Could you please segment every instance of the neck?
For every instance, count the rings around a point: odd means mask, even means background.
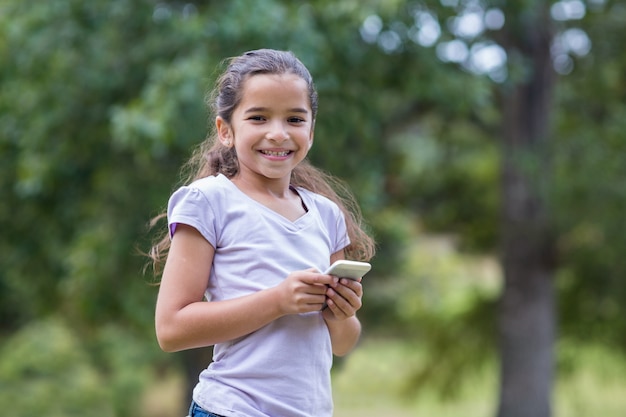
[[[290,182],[289,183],[290,177],[288,177],[277,179],[265,179],[265,180],[246,178],[239,175],[232,178],[232,182],[241,190],[248,194],[259,194],[270,195],[276,198],[287,198],[291,196],[291,192],[289,188]]]

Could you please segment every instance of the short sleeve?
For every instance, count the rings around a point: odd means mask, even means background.
[[[212,208],[209,201],[199,188],[188,186],[183,186],[173,193],[169,200],[167,214],[170,237],[173,237],[178,224],[184,224],[193,227],[214,247],[216,247],[216,230],[215,223],[216,219]]]
[[[336,227],[337,233],[335,237],[335,246],[332,250],[332,253],[335,253],[347,247],[351,243],[349,237],[347,230],[347,227],[344,215],[338,207],[335,207],[336,219]]]
[[[320,226],[326,231],[328,238],[328,248],[332,254],[344,249],[351,243],[348,233],[346,221],[344,214],[337,204],[326,197],[312,192],[301,187],[297,187],[297,191],[303,199],[307,207],[315,207],[320,220]]]

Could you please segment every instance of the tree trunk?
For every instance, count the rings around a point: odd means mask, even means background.
[[[181,412],[187,412],[192,399],[193,390],[198,382],[200,373],[212,362],[213,346],[209,347],[186,350],[181,353],[182,357],[182,363],[185,377],[184,398],[183,408]]]
[[[522,79],[515,79],[519,74],[512,72],[511,82],[503,88],[503,107],[504,111],[502,185],[502,259],[505,283],[500,302],[499,321],[501,364],[501,384],[497,417],[549,417],[551,413],[551,397],[554,365],[553,348],[556,333],[555,302],[553,283],[554,264],[553,259],[554,247],[545,197],[545,184],[550,178],[547,143],[549,138],[550,112],[554,79],[550,54],[551,33],[548,5],[538,0],[526,12],[515,17],[516,21],[506,32],[505,46],[512,64],[515,57],[520,58]]]

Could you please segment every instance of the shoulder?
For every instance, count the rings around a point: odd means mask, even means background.
[[[180,188],[185,189],[195,190],[207,196],[214,194],[218,194],[224,192],[228,189],[230,185],[230,181],[223,175],[220,174],[216,176],[210,176],[196,180],[188,185]]]
[[[221,196],[226,195],[229,181],[226,177],[220,176],[209,176],[195,181],[187,185],[179,187],[170,197],[168,204],[168,212],[187,211],[192,211],[194,210],[201,211],[207,208],[211,209],[215,202],[222,200]]]
[[[333,217],[342,216],[341,210],[337,204],[328,198],[322,195],[318,194],[306,189],[299,187],[295,187],[303,200],[308,207],[314,206],[317,211],[324,215],[324,214],[329,215]]]
[[[325,227],[329,238],[332,243],[331,248],[332,254],[344,248],[350,244],[350,240],[348,234],[346,219],[345,215],[337,203],[326,197],[308,190],[298,187],[297,190],[307,207],[309,208],[309,212],[314,214]]]
[[[223,220],[223,215],[228,206],[223,197],[228,195],[227,191],[229,182],[226,177],[212,176],[197,180],[176,190],[171,196],[168,203],[167,215],[170,226],[170,232],[173,236],[176,224],[180,223],[189,225],[197,229],[213,246],[216,242],[217,233]]]
[[[190,199],[209,201],[213,200],[228,193],[229,183],[230,181],[225,177],[221,175],[216,176],[210,176],[196,180],[189,184],[181,186],[176,190],[169,199],[174,202]]]

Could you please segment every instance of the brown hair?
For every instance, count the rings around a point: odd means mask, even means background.
[[[262,49],[247,52],[240,56],[229,59],[227,67],[216,83],[216,87],[207,97],[206,103],[214,116],[221,116],[227,123],[231,122],[233,112],[241,101],[244,83],[249,77],[260,74],[279,74],[292,73],[302,78],[307,83],[313,122],[317,114],[318,97],[311,75],[308,70],[292,52],[267,49]],[[292,170],[291,185],[301,187],[324,196],[336,203],[344,214],[351,243],[345,250],[347,259],[368,261],[373,257],[375,252],[374,240],[364,230],[361,212],[355,199],[345,184],[337,178],[313,166],[305,159]],[[213,126],[208,137],[196,149],[184,168],[188,174],[186,183],[212,175],[222,174],[231,179],[240,171],[234,147],[227,147],[218,140]],[[153,246],[149,254],[156,272],[160,271],[171,243],[167,229]],[[167,215],[163,212],[150,221],[152,226]]]

